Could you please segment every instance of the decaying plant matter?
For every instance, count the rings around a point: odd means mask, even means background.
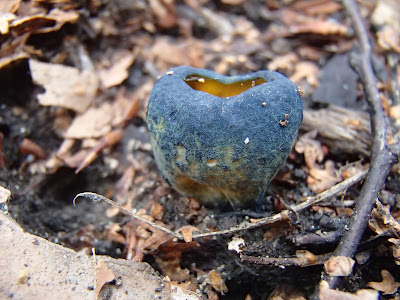
[[[322,299],[345,297],[352,299],[389,299],[398,297],[400,253],[400,164],[396,163],[400,152],[399,56],[400,52],[400,3],[395,0],[358,1],[312,0],[268,1],[252,0],[173,0],[129,1],[12,0],[0,2],[0,184],[9,190],[0,201],[0,209],[9,213],[27,231],[73,249],[77,255],[104,255],[134,261],[139,266],[146,262],[159,272],[164,284],[156,289],[167,295],[166,287],[188,299],[307,299],[314,293]],[[291,151],[284,149],[285,162],[268,185],[265,196],[257,200],[256,209],[236,207],[227,209],[206,206],[196,194],[180,194],[168,184],[157,167],[146,116],[151,91],[160,76],[171,80],[171,71],[182,65],[211,70],[230,78],[265,70],[277,71],[294,82],[292,93],[303,100],[303,119],[297,139],[292,133],[285,146],[295,142]],[[225,175],[227,151],[211,151],[198,155],[180,147],[181,136],[174,134],[174,124],[169,124],[167,137],[174,141],[167,153],[184,169],[189,158],[201,163],[211,170],[221,164],[220,174]],[[107,294],[121,284],[119,270],[112,275],[98,259],[96,269],[103,279],[87,278],[81,282],[93,281],[93,294]],[[213,137],[216,147],[227,144],[230,137],[221,116],[207,114],[207,120],[190,118],[190,129],[200,125],[208,129],[199,142],[205,144],[215,126],[223,128],[222,140]],[[12,266],[17,277],[0,279],[3,288],[13,279],[18,289],[33,287],[36,271],[52,267],[36,268],[27,262],[28,267]],[[176,93],[207,83],[205,92],[220,91],[218,81],[190,73]],[[254,130],[245,115],[229,121],[229,126],[244,127],[239,146],[250,148],[255,138],[246,134]],[[278,117],[266,116],[275,132],[288,132],[295,121],[287,110]],[[255,103],[257,112],[267,113],[274,100],[260,97]],[[247,167],[247,175],[263,180],[262,172],[253,172],[252,165],[264,163],[257,159]],[[27,259],[36,252],[28,247],[37,247],[36,242],[18,252]],[[88,201],[77,201],[75,208],[70,201],[76,195],[101,203],[93,205]],[[274,136],[258,130],[259,141],[273,141]],[[230,183],[244,194],[248,180]],[[158,112],[162,118],[166,94],[160,93]],[[262,85],[258,80],[240,81],[239,85],[256,87]],[[217,112],[227,108],[225,99],[218,99]],[[194,110],[200,98],[186,106]],[[185,138],[195,137],[187,130]],[[176,116],[172,108],[170,120]]]

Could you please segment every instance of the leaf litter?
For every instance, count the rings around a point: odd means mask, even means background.
[[[71,236],[85,237],[85,247],[90,248],[99,240],[107,242],[125,259],[153,261],[162,274],[179,283],[170,283],[186,295],[197,290],[211,299],[229,297],[236,292],[245,298],[259,296],[251,286],[260,284],[255,278],[272,278],[266,268],[243,265],[238,256],[229,255],[228,245],[238,253],[281,259],[291,258],[298,249],[290,242],[293,237],[316,231],[322,236],[343,227],[353,207],[344,207],[344,203],[353,203],[359,191],[357,184],[308,211],[301,212],[293,219],[238,234],[235,238],[240,244],[234,245],[222,239],[196,239],[197,233],[210,233],[246,225],[247,219],[239,215],[213,211],[200,205],[196,200],[183,197],[168,187],[155,167],[144,123],[149,92],[158,76],[173,66],[184,64],[212,69],[232,75],[265,68],[277,70],[290,78],[305,91],[303,100],[308,111],[315,88],[330,81],[319,74],[326,62],[334,53],[346,53],[354,46],[353,33],[338,1],[324,0],[255,3],[239,1],[162,1],[139,1],[131,6],[93,1],[84,6],[66,1],[15,1],[0,5],[0,31],[3,44],[0,50],[0,72],[6,72],[16,64],[26,65],[34,84],[43,88],[36,95],[42,110],[47,109],[49,122],[57,121],[60,126],[52,143],[45,143],[33,133],[25,136],[23,131],[16,135],[22,141],[26,138],[37,143],[47,155],[31,145],[16,150],[24,159],[14,159],[7,167],[22,165],[18,170],[39,170],[33,182],[27,180],[23,183],[33,191],[42,178],[58,176],[66,168],[80,174],[85,182],[100,181],[86,187],[113,198],[121,207],[133,212],[150,223],[127,219],[114,208],[109,208],[102,216],[108,224],[101,230],[98,224],[74,226],[79,229],[68,233],[52,233],[62,241],[74,240]],[[329,190],[344,179],[350,178],[368,167],[368,159],[355,164],[359,157],[343,157],[331,151],[337,142],[333,137],[328,145],[323,139],[317,123],[302,133],[285,166],[278,174],[269,196],[281,200],[267,205],[267,212],[279,211],[279,205],[296,206],[307,197]],[[369,12],[366,22],[377,27],[375,34],[379,55],[384,56],[387,51],[398,52],[398,24],[391,14],[397,12],[395,1],[381,0],[373,7],[361,2],[361,8]],[[386,242],[391,252],[386,258],[399,262],[398,224],[399,210],[395,203],[384,203],[384,210],[375,209],[370,220],[371,233],[381,236],[387,231],[392,232]],[[361,271],[355,288],[344,285],[350,291],[360,290],[360,295],[321,289],[323,293],[332,293],[356,299],[361,297],[369,277]],[[277,274],[268,286],[269,291],[282,274],[300,287],[311,283],[305,279],[299,286],[299,276],[285,272],[281,265],[276,265]],[[113,278],[104,267],[96,291]],[[151,223],[183,235],[184,241],[178,241]],[[344,131],[363,129],[353,117]],[[10,157],[9,139],[14,135],[13,126],[10,134],[5,135],[5,155]],[[363,96],[359,88],[354,109],[362,110]],[[388,101],[388,110],[392,119],[397,119],[396,106]],[[42,37],[58,37],[58,45],[41,41]],[[346,263],[347,268],[335,274],[354,276]],[[390,90],[383,84],[380,91],[390,99]],[[390,187],[386,192],[396,198],[396,188]],[[35,129],[38,137],[48,127]],[[283,295],[286,291],[275,289],[275,296]],[[399,127],[392,127],[394,139]],[[396,283],[393,278],[391,285],[393,290]],[[385,292],[381,287],[374,289]]]

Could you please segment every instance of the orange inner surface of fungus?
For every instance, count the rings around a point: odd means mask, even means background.
[[[196,90],[202,91],[219,97],[229,97],[237,95],[255,86],[260,85],[266,82],[266,80],[262,78],[258,78],[249,80],[241,81],[230,84],[224,84],[216,80],[201,76],[195,75],[190,75],[185,78],[185,82],[192,88]]]

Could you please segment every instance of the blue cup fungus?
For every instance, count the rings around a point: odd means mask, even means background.
[[[235,208],[249,206],[264,198],[268,184],[287,158],[295,141],[302,118],[302,102],[297,86],[286,77],[276,72],[264,70],[240,76],[224,76],[213,71],[185,66],[170,69],[155,84],[150,95],[147,114],[147,123],[156,162],[166,181],[176,190],[186,196],[195,198],[207,206],[223,206],[230,205]]]

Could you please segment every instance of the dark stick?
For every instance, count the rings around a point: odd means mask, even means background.
[[[305,267],[324,264],[332,255],[332,252],[327,254],[319,255],[315,255],[311,254],[310,260],[306,256],[292,257],[257,257],[249,256],[242,254],[240,256],[242,262],[253,264],[272,266],[292,266]]]
[[[399,61],[397,56],[393,53],[390,53],[387,58],[388,64],[390,69],[391,85],[393,105],[397,105],[400,104],[400,97],[399,84],[397,79],[398,71],[398,65]]]
[[[371,46],[366,29],[364,25],[356,4],[354,0],[343,0],[344,7],[353,24],[356,36],[359,42],[359,52],[357,56],[353,54],[351,61],[353,66],[359,74],[366,96],[367,101],[371,111],[371,125],[373,136],[373,141],[371,155],[371,162],[370,169],[363,186],[355,206],[354,213],[349,223],[348,230],[344,232],[341,240],[334,253],[335,256],[341,256],[354,257],[366,226],[372,209],[377,198],[384,185],[386,178],[390,171],[391,166],[397,161],[397,157],[387,148],[386,141],[386,125],[385,118],[381,103],[371,62]],[[337,285],[339,277],[332,277],[323,272],[323,280],[327,281],[330,287],[333,288]]]

